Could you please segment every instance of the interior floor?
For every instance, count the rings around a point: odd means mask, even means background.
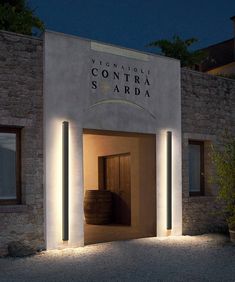
[[[130,227],[131,226],[118,225],[114,224],[106,225],[92,225],[84,223],[84,241],[85,245],[93,244],[98,243],[115,241],[124,240],[135,239],[139,238],[152,237],[156,236],[156,233],[154,231],[152,234],[148,232],[144,233]]]

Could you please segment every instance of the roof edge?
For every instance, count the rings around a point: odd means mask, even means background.
[[[0,33],[2,34],[6,34],[19,37],[22,37],[35,40],[43,41],[43,40],[42,36],[38,37],[36,36],[32,36],[19,33],[11,32],[12,31],[1,30],[0,28]]]
[[[222,41],[221,42],[210,45],[208,45],[208,46],[201,49],[199,50],[205,50],[205,49],[213,47],[219,45],[226,43],[230,41],[234,41],[234,40],[233,36],[232,38]],[[234,17],[235,19],[235,16]]]
[[[106,45],[112,47],[123,49],[130,51],[139,53],[147,55],[154,57],[165,58],[163,59],[172,60],[180,63],[180,60],[173,58],[165,56],[162,55],[149,52],[141,51],[140,50],[126,47],[114,44],[101,41],[97,40],[89,39],[87,38],[61,32],[49,30],[45,30],[44,34],[47,33],[57,34],[57,35],[66,37],[75,38],[89,42],[91,42]]]

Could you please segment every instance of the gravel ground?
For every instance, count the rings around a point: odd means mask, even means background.
[[[4,258],[0,259],[0,282],[11,281],[57,281],[55,282],[77,281],[156,281],[235,281],[235,246],[225,240],[227,238],[220,235],[203,235],[201,236],[188,236],[161,238],[149,238],[98,244],[87,246],[83,248],[60,250],[43,252],[34,256],[23,258]]]

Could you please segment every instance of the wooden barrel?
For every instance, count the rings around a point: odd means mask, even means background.
[[[99,225],[103,225],[111,223],[112,219],[112,193],[111,191],[103,190],[86,190],[85,194],[84,203],[84,208],[85,220],[87,224]]]

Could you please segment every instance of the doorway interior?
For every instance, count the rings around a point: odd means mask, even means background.
[[[111,222],[114,224],[125,225],[131,225],[131,157],[130,153],[116,154],[118,155],[104,156],[98,157],[99,190],[108,190],[112,192],[112,218]]]
[[[156,142],[155,135],[92,130],[85,129],[83,135],[83,161],[84,183],[85,207],[84,234],[85,244],[89,244],[103,242],[136,238],[156,236]],[[86,221],[88,215],[92,217],[91,224]],[[112,196],[111,204],[107,195],[109,192]],[[88,192],[93,198],[87,199]],[[94,202],[94,194],[99,196]],[[105,198],[101,199],[102,194],[106,194]],[[87,211],[93,213],[87,215]]]

